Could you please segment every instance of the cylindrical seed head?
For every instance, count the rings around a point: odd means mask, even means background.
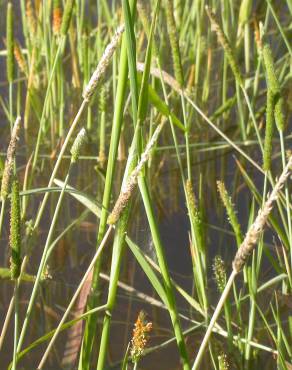
[[[268,87],[271,91],[274,96],[280,94],[280,86],[277,78],[274,64],[271,50],[269,45],[265,44],[262,50],[263,59],[265,67],[266,73],[267,83],[268,81]]]
[[[270,213],[271,213],[274,203],[278,198],[280,192],[289,176],[291,172],[292,160],[292,156],[291,156],[281,175],[267,200],[259,212],[254,222],[250,227],[240,247],[237,252],[233,261],[233,270],[237,273],[241,271],[245,264],[248,258],[256,246],[258,240],[264,228]]]
[[[226,271],[225,267],[224,262],[220,256],[218,254],[214,259],[213,268],[215,280],[219,291],[221,293],[223,292],[226,285],[227,280],[226,277]]]
[[[241,244],[242,240],[242,234],[240,224],[237,216],[236,209],[228,192],[223,181],[217,181],[217,187],[220,197],[225,208],[227,213],[229,223],[230,223],[234,231],[236,239],[238,246]]]
[[[115,51],[121,38],[122,34],[124,31],[124,24],[117,29],[117,30],[111,41],[107,46],[96,68],[96,69],[92,75],[89,82],[85,88],[84,92],[83,93],[83,98],[87,101],[89,101],[92,95],[93,95],[98,84],[104,76],[113,54]]]
[[[156,142],[163,127],[166,121],[167,120],[163,120],[157,127],[154,132],[145,149],[141,156],[141,158],[139,162],[135,168],[131,173],[127,181],[121,191],[112,211],[108,218],[107,222],[110,224],[115,224],[119,219],[123,211],[127,205],[131,197],[137,183],[139,174],[143,168],[149,157],[151,151]]]
[[[183,72],[181,58],[179,44],[177,36],[177,32],[175,23],[173,7],[173,0],[165,0],[165,7],[167,27],[170,43],[172,55],[174,71],[175,77],[179,84],[182,89],[184,85],[184,81]]]
[[[274,111],[274,115],[276,123],[278,130],[283,132],[285,128],[285,124],[284,109],[284,98],[280,95],[276,100]]]
[[[269,171],[271,167],[272,146],[272,142],[274,129],[274,113],[273,111],[275,98],[270,89],[268,87],[267,96],[266,121],[265,140],[264,144],[263,163],[263,168],[265,171]]]
[[[71,161],[72,163],[76,163],[79,157],[81,150],[81,149],[85,142],[87,137],[86,135],[86,131],[83,127],[79,132],[75,139],[70,151],[71,153]]]
[[[213,30],[216,34],[219,42],[223,48],[227,58],[228,62],[233,73],[239,85],[242,86],[243,84],[243,79],[241,75],[239,67],[234,55],[234,53],[227,38],[219,24],[217,20],[215,15],[207,5],[206,7],[206,11],[211,23],[211,30]]]
[[[1,197],[2,199],[6,199],[10,191],[10,184],[11,176],[13,172],[13,166],[15,155],[16,148],[19,137],[21,118],[17,117],[13,128],[9,145],[7,151],[7,157],[5,163],[2,179],[1,190]]]
[[[28,69],[26,61],[22,52],[21,46],[20,45],[16,40],[14,43],[14,56],[19,68],[23,73],[27,75],[28,73]]]

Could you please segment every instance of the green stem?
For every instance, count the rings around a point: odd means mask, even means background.
[[[104,318],[103,323],[100,345],[99,353],[98,357],[97,370],[104,370],[106,358],[109,339],[112,311],[115,306],[119,275],[120,275],[120,269],[124,248],[125,247],[124,242],[126,233],[125,232],[127,226],[129,214],[129,205],[122,214],[119,222],[117,223],[113,247],[111,269],[110,282],[108,291],[107,308]]]
[[[190,369],[189,361],[185,343],[178,315],[173,288],[161,240],[160,238],[159,231],[150,196],[148,188],[145,177],[142,175],[140,175],[138,182],[148,220],[155,249],[159,265],[163,279],[165,289],[168,300],[168,308],[170,316],[174,330],[181,359],[183,363],[183,369],[186,370]]]
[[[12,132],[13,124],[13,82],[9,82],[9,113],[10,125],[10,129]]]
[[[97,245],[99,245],[104,235],[106,229],[108,213],[112,191],[113,182],[116,165],[116,161],[121,130],[123,119],[124,101],[127,82],[128,70],[126,43],[123,36],[119,69],[119,77],[115,102],[115,108],[111,136],[106,173],[100,220],[97,238]],[[98,314],[93,314],[87,319],[84,335],[81,354],[82,358],[82,369],[85,370],[89,363],[89,360],[93,345],[93,339],[95,335],[95,328],[97,321]],[[98,262],[94,268],[92,283],[92,293],[96,292],[98,288],[99,275],[100,269],[100,265]],[[93,295],[92,299],[89,303],[89,309],[97,305],[98,301],[97,297]]]
[[[1,204],[0,222],[0,237],[2,233],[3,222],[4,222],[5,207],[6,199],[3,198]]]
[[[219,301],[214,312],[203,340],[201,343],[199,350],[193,365],[192,370],[194,370],[198,369],[203,357],[203,356],[214,326],[218,319],[225,302],[227,298],[234,281],[235,278],[237,274],[235,270],[233,270],[230,276],[223,292],[222,293]]]
[[[13,357],[13,361],[12,370],[16,370],[17,358],[17,346],[19,330],[19,282],[17,279],[15,282],[14,296],[15,306],[14,325],[14,338]]]
[[[290,199],[288,186],[289,185],[285,184],[285,192],[286,210],[287,214],[288,230],[288,238],[290,247],[290,251],[291,265],[292,267],[292,248],[291,250],[292,242],[292,229],[291,218]],[[283,131],[279,131],[280,139],[281,149],[282,167],[285,168],[286,164],[285,141],[283,133]],[[290,285],[292,289],[292,282],[290,279],[291,277],[289,273],[288,276]]]

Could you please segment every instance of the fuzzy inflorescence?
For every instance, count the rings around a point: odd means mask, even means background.
[[[198,208],[196,200],[191,181],[188,179],[186,182],[186,194],[188,203],[189,215],[192,224],[194,229],[195,234],[195,238],[197,245],[198,248],[201,248],[203,244],[202,235],[203,235],[202,228],[202,223],[200,210]]]
[[[125,185],[122,189],[118,198],[111,213],[108,218],[108,224],[114,224],[118,221],[120,217],[122,212],[125,208],[128,203],[131,196],[137,183],[139,175],[144,166],[148,159],[152,149],[155,144],[164,125],[165,121],[164,119],[159,125],[154,132],[143,153],[139,162],[135,168],[130,175]]]
[[[180,51],[179,44],[175,22],[174,15],[173,5],[173,1],[171,0],[166,0],[164,1],[165,5],[166,21],[167,25],[167,30],[170,42],[171,50],[172,54],[174,74],[176,79],[178,82],[181,88],[184,86],[184,81],[182,65]]]
[[[291,172],[292,160],[292,155],[289,159],[287,164],[284,169],[273,190],[265,203],[259,212],[254,222],[249,229],[240,247],[237,252],[235,257],[233,261],[233,269],[237,274],[243,267],[247,259],[252,252],[256,246],[258,240],[264,228],[268,218],[272,210],[274,202],[278,199],[279,194],[289,176]]]
[[[222,293],[226,285],[226,271],[225,267],[224,262],[220,256],[218,254],[214,259],[213,266],[214,276],[216,284],[220,293]]]
[[[5,163],[2,179],[1,190],[1,197],[2,199],[6,199],[10,191],[10,188],[11,176],[13,172],[13,167],[15,155],[17,144],[19,137],[21,118],[17,117],[13,128],[9,145],[7,151],[7,157]]]
[[[230,368],[227,356],[225,353],[220,353],[222,354],[218,356],[218,358],[219,370],[229,370]]]
[[[131,356],[133,363],[137,363],[140,359],[143,354],[149,338],[149,332],[151,331],[152,327],[152,323],[146,321],[146,316],[144,312],[140,310],[140,312],[134,326],[132,338],[131,343]]]
[[[15,40],[14,45],[14,56],[16,61],[19,68],[23,73],[27,75],[28,73],[28,68],[27,63],[23,54],[22,49],[19,43]]]
[[[266,43],[262,49],[262,53],[266,74],[268,92],[271,96],[270,101],[271,107],[269,108],[271,112],[272,111],[279,131],[283,131],[285,126],[284,111],[284,101],[281,90],[280,84],[277,77],[276,73],[276,69],[274,63],[272,53],[270,46]],[[267,126],[268,124],[268,113],[272,115],[272,113],[268,111],[268,105],[267,107]],[[269,97],[267,95],[267,106],[269,102]]]
[[[242,86],[243,84],[243,79],[237,62],[233,51],[227,38],[217,20],[215,15],[212,11],[207,5],[206,7],[206,11],[211,23],[211,28],[216,34],[219,42],[223,48],[227,58],[228,62],[233,73],[239,85]]]
[[[82,147],[86,141],[87,136],[86,135],[86,130],[83,128],[82,128],[77,135],[74,141],[70,151],[71,153],[71,161],[72,163],[76,163],[80,155],[80,154]]]
[[[280,93],[280,86],[277,78],[274,64],[271,50],[269,45],[265,44],[262,50],[263,59],[265,67],[268,86],[273,95],[276,95]]]
[[[225,207],[228,217],[228,219],[235,233],[236,241],[239,246],[242,241],[242,234],[241,229],[236,212],[234,205],[231,198],[226,189],[224,182],[220,181],[217,181],[217,186],[219,194],[223,204]]]
[[[98,64],[96,69],[92,75],[90,80],[85,89],[83,93],[83,98],[87,101],[89,101],[92,95],[93,95],[98,84],[104,76],[113,54],[115,51],[118,45],[122,35],[124,31],[124,25],[121,25],[117,30],[111,41],[107,46]]]
[[[28,24],[30,38],[33,40],[35,38],[37,27],[37,22],[35,13],[35,9],[33,4],[31,0],[27,0],[26,3],[26,8],[27,26]]]
[[[61,1],[59,0],[54,0],[53,5],[53,13],[52,26],[54,35],[58,35],[60,33],[62,21],[62,12]]]

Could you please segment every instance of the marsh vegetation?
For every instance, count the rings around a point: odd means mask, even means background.
[[[292,369],[292,240],[291,201],[292,21],[292,0],[271,1],[231,0],[123,0],[119,1],[53,0],[0,1],[0,62],[1,198],[0,229],[1,251],[0,286],[1,302],[0,343],[1,369],[160,369]]]

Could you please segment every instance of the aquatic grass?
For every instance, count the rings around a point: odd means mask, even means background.
[[[138,180],[139,186],[146,209],[147,216],[149,221],[159,263],[162,267],[163,276],[166,283],[166,287],[169,301],[168,302],[170,309],[170,314],[173,324],[182,360],[185,368],[189,368],[187,356],[183,341],[181,330],[178,324],[174,299],[170,284],[169,275],[159,235],[158,229],[156,224],[146,183],[145,183],[143,175]],[[113,274],[111,277],[112,284],[110,287],[108,300],[109,310],[112,310],[115,303],[115,299],[119,270],[121,262],[122,250],[122,245],[124,241],[124,228],[127,223],[129,210],[127,206],[123,212],[120,222],[120,226],[117,227],[117,233],[114,242],[112,268]],[[110,320],[110,316],[108,313],[104,319],[100,350],[97,368],[101,369],[103,368],[105,352],[108,342]],[[128,163],[126,167],[128,172],[133,164],[133,150],[135,147],[136,133],[138,133],[137,126],[139,129],[140,120],[138,119],[135,129],[135,133],[130,151]],[[137,94],[135,72],[133,69],[130,75],[131,86],[134,85],[132,94]],[[140,108],[140,103],[137,107],[133,103],[133,110],[139,110],[133,115],[134,121],[136,117],[143,117],[143,112]],[[131,23],[128,5],[125,4],[124,11],[126,12],[128,19],[128,24],[126,20],[126,35],[127,33],[127,27],[131,28]],[[128,49],[128,57],[133,59],[133,53],[134,47]],[[129,28],[128,35],[128,39],[131,43],[131,31]],[[137,67],[132,64],[128,67],[135,69]],[[141,94],[143,97],[143,91],[146,89],[141,90]],[[125,185],[128,182],[124,179]]]
[[[263,146],[262,141],[257,123],[255,117],[252,107],[251,102],[246,90],[241,72],[240,71],[238,63],[235,58],[234,53],[226,36],[220,26],[217,20],[215,15],[207,5],[206,7],[206,11],[210,20],[212,27],[218,38],[218,40],[222,46],[225,53],[231,69],[238,85],[241,89],[248,107],[248,108],[257,137],[260,148],[263,153]],[[246,128],[242,127],[243,139],[247,138],[246,137]]]
[[[185,91],[184,96],[186,100],[199,114],[210,127],[215,131],[232,147],[240,154],[252,164],[259,172],[264,173],[260,165],[257,163],[243,150],[232,140],[219,128],[216,125],[203,111],[192,99]],[[164,71],[163,75],[161,70],[161,80],[164,82],[169,84],[173,89],[179,93],[182,91],[176,86],[175,82],[173,82],[173,78]],[[216,119],[216,115],[219,114],[216,110],[214,113]],[[144,66],[140,65],[143,71]],[[173,118],[174,117],[170,117],[174,124]],[[153,71],[154,76],[157,73]],[[223,109],[225,109],[229,106],[227,104],[227,107]]]
[[[108,159],[102,203],[103,207],[102,206],[101,214],[97,236],[97,247],[101,242],[105,234],[107,225],[108,209],[109,209],[114,175],[119,142],[122,124],[123,110],[123,106],[125,97],[126,81],[128,70],[126,45],[124,40],[122,41],[119,66],[119,76],[115,100],[115,107],[113,119],[113,123],[111,133],[111,138],[109,146]],[[86,323],[85,331],[80,359],[83,368],[88,367],[89,359],[92,349],[94,333],[97,318],[96,315],[92,315]],[[97,289],[100,269],[100,265],[98,262],[94,267],[92,282],[92,286],[94,291]],[[97,299],[92,299],[92,300],[87,307],[92,308],[97,304]]]
[[[111,231],[111,226],[107,231],[105,235],[104,240],[100,245],[95,254],[89,266],[73,296],[61,320],[60,321],[58,326],[54,332],[54,333],[46,349],[44,354],[41,359],[40,363],[39,363],[37,368],[38,370],[42,369],[45,363],[54,343],[59,333],[62,329],[63,325],[73,306],[76,301],[81,289],[85,282],[88,277],[89,274],[97,260],[100,256],[102,251],[106,244],[107,238]],[[107,309],[107,305],[103,307],[103,309]]]
[[[114,53],[118,45],[121,38],[121,36],[124,31],[124,24],[117,29],[117,30],[111,41],[107,46],[103,54],[98,66],[92,75],[83,93],[83,98],[85,101],[89,101],[96,89],[96,87],[100,82],[102,77],[104,77],[105,73],[105,72]]]
[[[82,113],[82,112],[86,105],[84,100],[73,122],[64,142],[59,154],[58,160],[57,160],[51,175],[48,187],[52,186],[54,180],[57,172],[61,163],[62,158],[72,135]],[[33,226],[32,226],[30,235],[32,235],[34,230],[35,231],[38,227],[45,208],[46,202],[48,201],[49,193],[46,192],[44,196],[34,222]],[[0,343],[2,345],[11,313],[11,310],[8,310],[4,323],[1,334],[1,339]],[[26,266],[28,262],[28,255],[26,255],[23,260],[22,265],[22,270],[25,270]],[[14,298],[12,298],[9,307],[12,307],[13,305]],[[4,202],[2,202],[2,207],[4,207]]]
[[[16,153],[17,145],[19,138],[20,131],[21,127],[21,117],[17,117],[16,121],[15,121],[11,135],[11,137],[7,150],[7,155],[2,176],[1,191],[1,198],[3,202],[7,197],[10,192],[10,188],[11,180],[13,174],[14,168],[14,162]]]
[[[71,124],[59,153],[55,164],[48,183],[48,187],[51,187],[52,185],[58,170],[64,155],[66,149],[68,145],[76,127],[89,101],[88,102],[88,98],[83,100]],[[35,230],[38,226],[44,210],[46,203],[48,199],[48,193],[46,193],[41,203],[34,225]],[[105,71],[107,69],[100,65],[104,63],[103,57],[98,64],[96,70],[100,70],[101,68]],[[106,59],[106,65],[107,67],[110,59]],[[97,85],[96,80],[95,82],[95,88]],[[102,75],[99,76],[102,77]]]
[[[167,309],[165,292],[163,286],[151,267],[152,266],[160,272],[158,267],[149,257],[145,257],[142,253],[140,248],[126,235],[126,241],[137,260],[150,280],[162,301],[165,303],[165,309]],[[70,192],[71,196],[75,198],[87,207],[98,217],[100,218],[101,210],[93,201],[88,198],[86,194],[82,194],[71,187],[67,187]],[[176,288],[195,309],[203,315],[204,315],[203,311],[200,308],[199,304],[197,303],[184,291],[175,284],[174,284]],[[280,276],[259,288],[259,292],[278,282],[284,277]],[[217,323],[213,331],[227,337],[227,332],[222,329]],[[250,343],[253,347],[257,348],[261,348],[269,351],[270,349],[252,341]],[[56,180],[55,182],[61,187],[65,184],[62,181]],[[247,342],[244,338],[240,338],[243,344]],[[234,336],[234,341],[238,340],[238,336]],[[123,283],[119,283],[119,286],[125,285]],[[246,296],[241,299],[245,299],[249,296]],[[153,298],[151,298],[151,302],[153,303]],[[179,316],[186,318],[185,316],[181,315]],[[131,290],[134,289],[130,287]],[[45,335],[44,341],[46,337]]]
[[[50,97],[51,89],[59,58],[61,57],[64,51],[65,44],[70,22],[75,1],[73,0],[67,0],[65,6],[60,30],[61,38],[59,42],[58,47],[53,58],[52,66],[49,75],[48,84],[45,95],[43,107],[40,119],[39,126],[38,134],[34,154],[32,165],[32,169],[31,171],[33,176],[38,158],[40,143],[41,145],[41,136],[44,130],[45,118],[47,108],[47,104],[51,101],[49,99]]]
[[[206,285],[206,281],[204,272],[205,270],[205,248],[203,228],[202,221],[202,215],[196,200],[192,186],[191,181],[187,179],[185,187],[187,205],[189,212],[189,217],[192,230],[190,245],[193,268],[193,272],[198,299],[201,306],[206,314],[208,309],[207,297],[205,293]]]
[[[263,231],[269,215],[272,210],[274,203],[278,197],[280,191],[283,187],[291,172],[292,160],[291,156],[288,162],[267,200],[258,214],[255,220],[248,230],[244,239],[233,260],[232,266],[233,268],[224,290],[216,307],[200,347],[194,363],[192,369],[197,369],[201,361],[213,327],[219,316],[222,308],[226,300],[234,280],[237,275],[243,268],[248,258],[256,246],[259,238],[262,232]]]
[[[172,55],[173,63],[174,74],[176,79],[181,87],[185,86],[184,85],[184,81],[182,65],[180,53],[180,50],[178,42],[177,33],[174,16],[173,2],[168,0],[164,0],[164,7],[166,15],[166,19],[167,29],[169,37]]]
[[[28,77],[28,68],[27,63],[22,50],[21,46],[17,40],[15,40],[14,45],[14,52],[13,50],[15,60],[21,72],[27,77]]]
[[[151,197],[150,197],[148,185],[144,173],[141,173],[138,179],[139,188],[141,194],[149,224],[156,253],[159,265],[160,266],[167,297],[168,301],[169,312],[177,342],[182,364],[184,369],[189,369],[189,361],[184,338],[180,324],[178,315],[177,308],[170,277],[169,271],[166,260],[157,223],[155,217]],[[143,100],[143,89],[141,88],[142,99],[139,99],[138,113],[138,117],[145,120],[146,107],[140,104]],[[153,21],[152,21],[147,52],[151,52],[151,36],[154,29],[155,29],[156,12]],[[149,59],[148,69],[146,61],[146,67],[144,73],[147,79],[150,72],[150,66]],[[155,13],[159,8],[160,2],[158,0],[156,4]],[[147,61],[147,55],[145,60]]]
[[[12,18],[3,23],[4,42],[0,57],[7,61],[10,57],[7,41],[13,33],[14,73],[10,91],[8,74],[1,85],[8,90],[0,100],[5,136],[16,116],[23,115],[24,133],[10,166],[11,180],[17,175],[21,182],[22,263],[20,276],[11,283],[16,287],[5,311],[0,343],[2,351],[9,345],[10,329],[14,318],[14,351],[9,368],[19,368],[37,357],[45,343],[43,358],[38,358],[40,368],[46,368],[50,359],[54,368],[58,357],[63,365],[66,356],[58,344],[61,332],[75,324],[81,336],[76,339],[70,365],[86,370],[92,367],[132,367],[129,343],[132,327],[137,316],[136,303],[150,313],[154,328],[155,344],[145,349],[135,366],[140,367],[144,356],[153,368],[177,367],[178,363],[166,364],[169,351],[178,350],[183,368],[189,368],[203,331],[208,329],[213,306],[214,278],[211,267],[216,254],[216,273],[220,295],[228,281],[226,277],[218,275],[224,265],[229,273],[230,256],[243,241],[242,229],[253,227],[256,207],[262,208],[277,181],[275,175],[289,160],[286,154],[290,142],[289,25],[290,0],[276,8],[267,1],[254,8],[249,0],[241,1],[238,6],[229,0],[215,1],[206,9],[207,2],[160,1],[137,2],[138,15],[132,13],[136,2],[37,1],[21,0],[11,12]],[[292,235],[289,185],[285,183],[276,200],[273,211],[268,217],[269,231],[259,238],[249,263],[244,265],[243,281],[232,281],[220,321],[215,322],[203,367],[218,369],[226,365],[222,354],[226,353],[231,367],[253,368],[254,364],[264,361],[267,368],[284,367],[291,362],[291,351],[287,300],[291,291],[291,243]],[[79,124],[87,128],[89,139],[85,154],[72,162],[69,146]],[[8,213],[5,206],[12,196],[10,182],[1,205],[1,237],[5,248],[8,232]],[[54,317],[62,310],[54,293],[72,289],[76,279],[78,285],[66,301],[57,324],[53,324]],[[122,342],[117,343],[115,333],[120,327],[120,306],[125,310]],[[75,320],[66,321],[81,300],[84,311]],[[217,178],[221,181],[220,196],[230,224],[225,221],[216,189]],[[92,244],[96,227],[95,251],[79,250],[79,243]],[[30,329],[35,317],[41,318],[38,333]],[[48,264],[53,279],[42,280]],[[2,285],[6,291],[8,269],[4,268]],[[63,274],[60,265],[74,269],[74,274]],[[70,187],[65,177],[70,166],[70,178],[75,187]],[[1,152],[1,174],[7,152]],[[175,230],[179,228],[178,242],[171,237]],[[36,275],[27,280],[27,271],[36,271]],[[84,261],[87,265],[82,274],[78,267]],[[160,365],[151,362],[155,351]],[[30,311],[26,317],[19,316],[20,303],[22,312]],[[66,348],[71,345],[72,335],[69,331]],[[21,23],[15,23],[15,14],[21,14]],[[268,346],[265,342],[266,334],[272,339]],[[144,280],[149,291],[143,292]],[[9,11],[5,2],[0,8]],[[217,34],[218,48],[212,30]],[[83,284],[91,284],[90,292]],[[73,228],[79,237],[71,235]],[[101,59],[105,64],[96,67]]]
[[[20,352],[26,332],[30,319],[32,311],[37,294],[39,286],[42,276],[47,260],[48,250],[51,244],[52,239],[55,229],[61,207],[67,184],[69,180],[72,168],[76,163],[80,154],[81,149],[85,142],[86,138],[85,130],[83,128],[76,137],[71,149],[71,159],[70,163],[64,183],[63,187],[57,202],[47,236],[41,259],[40,261],[36,278],[31,294],[24,321],[22,326],[21,331],[17,345],[17,353]]]
[[[133,192],[133,187],[136,185],[138,176],[146,162],[149,156],[149,153],[162,128],[162,126],[157,129],[146,148],[138,164],[132,172],[127,180],[125,188],[127,189],[127,192],[121,194],[116,202],[116,205],[112,213],[108,218],[109,226],[98,248],[98,250],[87,271],[82,281],[71,302],[67,309],[66,314],[68,314],[74,303],[78,295],[83,284],[96,261],[99,257],[101,253],[102,249],[106,244],[108,238],[112,229],[113,229],[113,224],[117,224],[120,220],[124,222],[123,218],[125,213],[127,216],[127,210],[126,208],[129,202],[130,197]],[[47,350],[44,355],[42,360],[38,368],[42,368],[45,361],[52,345],[59,331],[57,330],[52,339]],[[78,141],[77,139],[73,146],[71,151],[72,153],[72,162],[74,158],[74,152],[76,151],[76,147],[78,147]],[[113,304],[109,299],[107,305],[109,311]],[[59,325],[60,329],[66,318],[65,314]],[[123,207],[120,206],[122,201]],[[105,326],[106,329],[109,326]],[[64,184],[66,185],[66,181]]]
[[[131,359],[134,364],[134,369],[136,369],[139,361],[142,356],[148,341],[149,337],[149,332],[151,331],[152,327],[152,323],[146,321],[145,313],[142,311],[140,311],[137,319],[134,326],[133,333],[131,341],[131,350],[130,348]]]
[[[10,191],[11,179],[14,173],[14,164],[17,145],[19,138],[20,131],[21,125],[21,117],[17,117],[15,122],[11,134],[11,138],[7,150],[7,155],[2,175],[1,188],[0,194],[1,196],[1,203],[0,226],[0,235],[1,235],[3,224],[4,219],[5,207],[6,200]]]
[[[211,23],[212,30],[216,33],[219,42],[222,46],[226,55],[226,56],[235,78],[240,86],[244,85],[243,84],[243,78],[240,71],[238,64],[238,63],[235,58],[234,52],[231,47],[229,41],[220,26],[217,20],[215,15],[212,11],[208,6],[205,7],[206,11]]]
[[[223,203],[226,210],[228,216],[228,220],[230,223],[234,231],[238,247],[239,247],[242,242],[243,237],[242,234],[241,227],[238,219],[237,212],[230,196],[227,191],[224,182],[221,181],[217,181],[217,187],[222,203]]]
[[[179,82],[172,78],[163,71],[162,72],[160,61],[158,56],[157,63],[159,68],[157,74],[161,82],[165,101],[167,105],[169,104],[164,83],[164,77],[172,87],[176,86],[177,91],[180,92],[182,107],[184,118],[184,125],[186,128],[185,133],[185,138],[187,154],[187,159],[188,179],[186,182],[181,157],[178,150],[177,137],[173,125],[173,120],[171,116],[169,117],[173,139],[174,141],[177,159],[186,196],[186,201],[190,216],[196,214],[194,205],[190,183],[191,175],[191,166],[189,152],[189,134],[188,129],[186,126],[185,105],[185,97],[183,93],[182,87]],[[198,269],[193,269],[195,279],[200,301],[205,310],[207,310],[207,301],[205,293],[205,281],[203,272],[204,258],[204,249],[201,242],[199,246],[194,244],[198,249],[194,249],[192,243],[191,245],[193,258],[196,254],[197,255],[196,259],[194,258],[193,263],[198,265]],[[165,2],[165,6],[170,8],[167,9],[169,20],[169,37],[172,38],[172,48],[173,60],[176,65],[177,73],[183,73],[179,71],[181,67],[177,64],[179,58],[179,51],[176,36],[176,31],[173,18],[171,7]],[[197,217],[194,218],[190,217],[193,239],[200,238],[200,231],[196,224]],[[144,16],[144,23],[147,23],[147,19]],[[156,70],[151,70],[152,74]],[[142,71],[144,67],[141,64]],[[160,244],[158,248],[161,248]],[[188,183],[189,187],[187,189]]]
[[[120,72],[118,82],[115,108],[114,115],[114,123],[112,129],[112,133],[109,151],[109,159],[106,176],[105,185],[105,189],[103,197],[103,207],[100,222],[97,240],[97,243],[100,243],[104,236],[108,216],[107,211],[109,204],[113,180],[113,176],[115,168],[115,162],[120,138],[123,113],[123,109],[125,97],[126,81],[128,73],[128,49],[126,39],[124,35],[121,48],[120,65]],[[113,256],[116,256],[116,260],[111,262],[116,264],[116,267],[111,278],[113,280],[109,290],[107,302],[109,313],[105,315],[103,323],[97,366],[97,369],[103,369],[105,361],[106,351],[108,343],[108,338],[111,319],[110,313],[115,303],[115,298],[117,282],[119,271],[119,265],[121,258],[121,248],[123,244],[124,234],[118,226],[118,230],[115,236],[113,250]],[[95,268],[93,275],[93,285],[96,287],[100,269],[99,263]],[[88,324],[88,328],[93,328],[96,321],[95,316]],[[87,340],[87,351],[91,352],[92,344],[92,340]],[[121,227],[126,225],[127,214],[125,214],[123,220],[120,221]],[[131,10],[135,9],[135,3],[131,1]],[[131,37],[131,31],[127,30],[127,37]],[[126,4],[127,8],[127,14],[129,17],[129,4]],[[131,83],[133,83],[133,75],[131,72]],[[91,329],[90,337],[92,338],[93,334]],[[126,24],[127,29],[130,26]],[[133,99],[137,98],[135,95]],[[88,366],[88,362],[85,366]]]
[[[142,154],[138,164],[131,173],[125,185],[121,190],[121,192],[116,202],[112,211],[109,215],[107,221],[110,224],[115,224],[120,217],[124,209],[127,205],[136,185],[138,181],[138,178],[143,168],[148,160],[150,156],[151,151],[156,143],[159,135],[166,121],[164,119],[157,127],[154,132],[143,153]]]
[[[266,76],[268,88],[267,116],[267,124],[271,125],[270,121],[275,120],[280,137],[281,153],[282,163],[283,169],[286,165],[285,146],[284,135],[283,133],[285,128],[284,107],[283,109],[284,102],[283,95],[277,75],[275,65],[273,59],[272,52],[270,46],[266,43],[263,48],[262,52],[266,71]],[[285,185],[285,201],[287,214],[288,234],[290,243],[292,240],[292,231],[291,214],[289,200],[289,193],[287,185]],[[271,146],[271,137],[269,140]],[[292,258],[292,252],[291,254],[291,260]],[[273,135],[271,133],[269,136]],[[268,155],[271,156],[271,153]]]

